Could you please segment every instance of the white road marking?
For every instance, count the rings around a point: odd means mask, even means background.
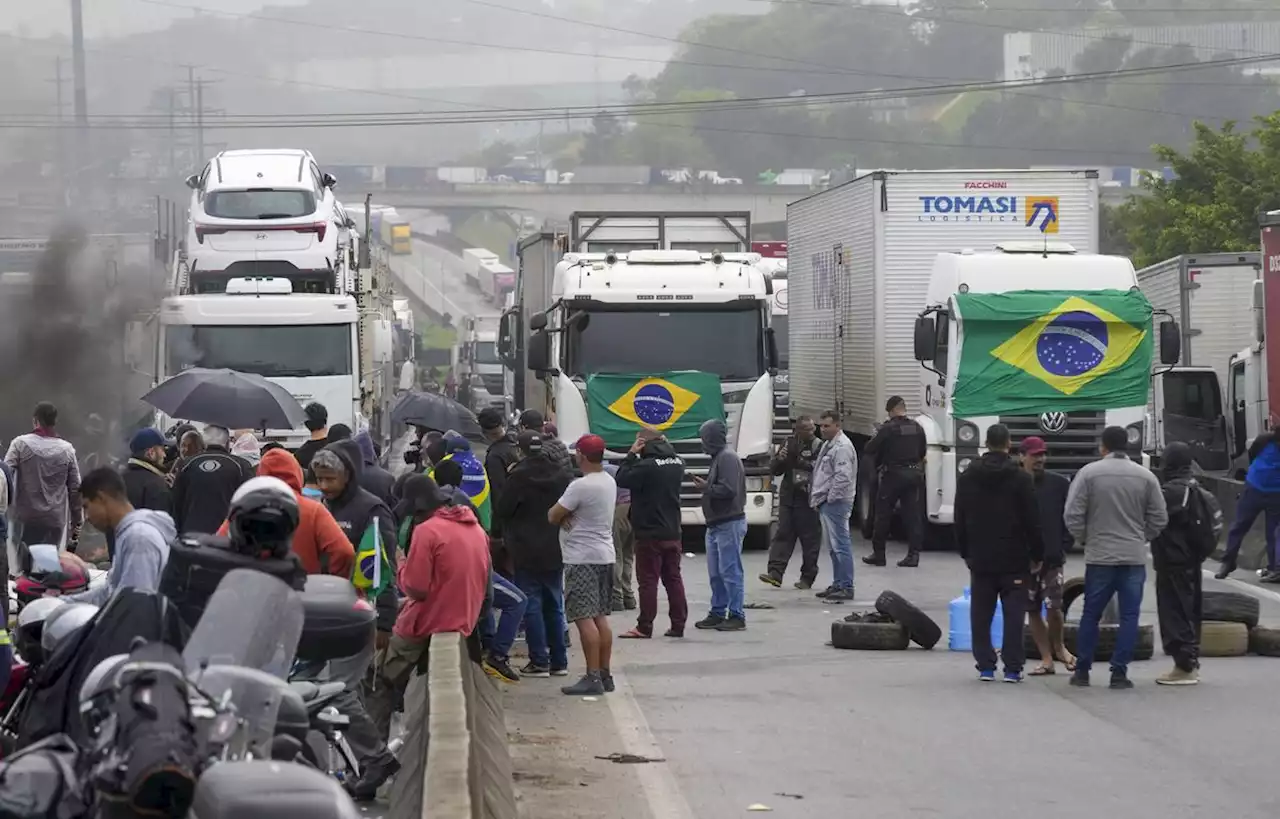
[[[613,674],[616,690],[605,697],[626,753],[652,758],[665,757],[642,712],[627,678],[621,671],[614,669]],[[669,762],[633,765],[649,806],[652,819],[693,819],[694,815],[683,795]]]
[[[1270,590],[1236,579],[1228,578],[1219,582],[1223,582],[1231,584],[1239,589],[1243,592],[1263,600],[1267,600],[1275,602],[1280,602],[1280,592]],[[1214,579],[1214,572],[1210,570],[1202,570],[1202,574],[1207,578]]]

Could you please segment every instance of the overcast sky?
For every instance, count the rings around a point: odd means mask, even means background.
[[[83,0],[86,37],[106,37],[164,28],[177,18],[193,16],[191,12],[133,0]],[[70,0],[5,0],[0,30],[33,37],[70,33]],[[268,3],[261,0],[172,0],[174,5],[189,5],[235,13],[258,12]],[[273,0],[272,6],[304,6],[308,0]]]

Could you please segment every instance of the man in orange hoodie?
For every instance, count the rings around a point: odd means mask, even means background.
[[[350,578],[355,555],[354,547],[324,504],[303,495],[303,472],[295,457],[284,449],[271,449],[263,455],[257,469],[257,475],[274,477],[284,482],[294,491],[299,503],[299,522],[292,539],[292,551],[297,555],[308,574],[324,574]],[[228,525],[225,521],[217,533],[224,536],[228,531]]]

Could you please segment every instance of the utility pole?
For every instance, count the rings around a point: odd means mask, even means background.
[[[75,162],[78,169],[77,177],[83,177],[83,170],[90,166],[87,107],[86,73],[82,5],[82,0],[71,0],[72,32],[72,45],[74,110],[77,128],[77,148]]]
[[[176,89],[171,86],[167,88],[168,96],[168,129],[169,133],[168,144],[169,160],[168,164],[170,177],[176,172],[176,120],[177,98]]]
[[[56,166],[61,194],[65,200],[66,192],[67,160],[66,156],[65,120],[64,115],[65,111],[63,89],[64,80],[63,75],[63,60],[60,56],[55,61],[55,69],[53,82],[55,86],[56,124]]]
[[[203,92],[205,81],[201,79],[196,82],[195,110],[196,128],[196,166],[200,165],[205,160],[204,133],[204,113]]]

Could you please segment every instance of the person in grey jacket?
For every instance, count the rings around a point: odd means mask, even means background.
[[[1116,425],[1104,429],[1100,449],[1103,457],[1078,471],[1068,493],[1064,521],[1075,541],[1084,545],[1086,565],[1084,605],[1078,632],[1076,669],[1070,684],[1087,687],[1103,611],[1114,595],[1118,598],[1120,622],[1111,667],[1111,689],[1133,688],[1126,671],[1138,638],[1138,621],[1146,576],[1147,545],[1161,533],[1169,520],[1160,483],[1153,473],[1127,458],[1127,430]]]
[[[702,492],[702,509],[706,525],[706,548],[708,572],[712,595],[710,611],[707,617],[695,623],[695,627],[703,630],[738,631],[745,629],[743,547],[747,529],[745,513],[746,491],[745,474],[740,458],[727,444],[727,428],[723,420],[714,419],[703,422],[699,432],[704,452],[713,457],[706,480],[694,475],[693,481]]]
[[[815,595],[830,602],[850,601],[854,600],[854,564],[849,523],[856,490],[857,455],[851,442],[842,429],[840,415],[834,411],[827,411],[820,416],[820,430],[825,442],[815,463],[810,494],[810,506],[819,511],[823,540],[831,554],[833,570],[833,583],[825,590]]]
[[[126,487],[120,474],[109,465],[93,470],[83,477],[79,489],[85,514],[93,526],[101,531],[114,533],[115,555],[105,584],[66,598],[70,602],[83,602],[101,606],[106,603],[117,590],[128,587],[144,591],[157,591],[162,573],[170,552],[170,545],[177,534],[176,527],[168,512],[134,508],[128,499]]]

